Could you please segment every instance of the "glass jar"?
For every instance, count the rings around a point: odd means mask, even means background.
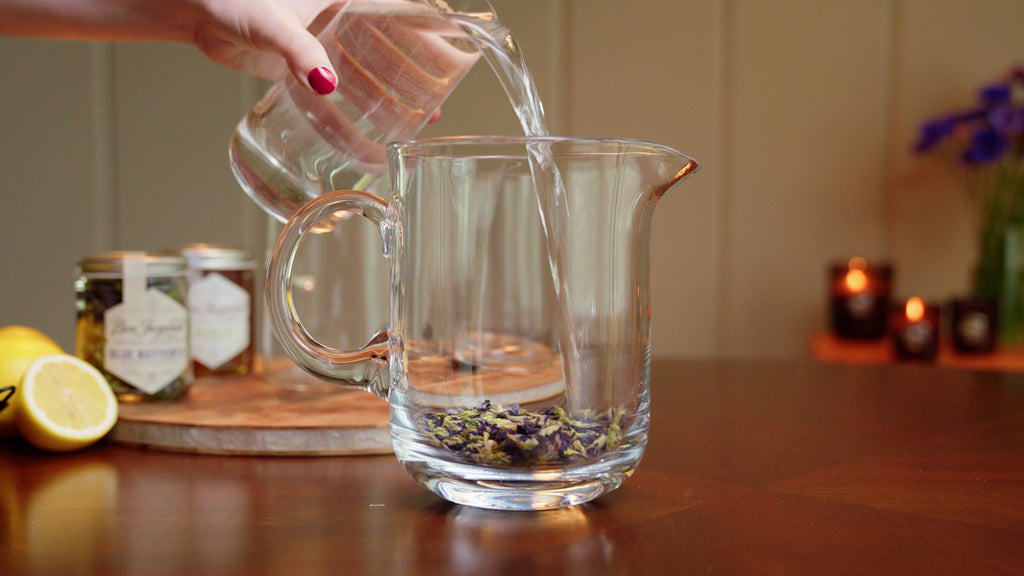
[[[191,330],[191,354],[194,372],[197,377],[211,375],[239,375],[251,373],[253,364],[254,279],[255,262],[244,250],[229,246],[205,244],[190,244],[176,250],[187,260],[189,268],[189,287],[188,302]]]
[[[104,374],[120,401],[176,399],[186,393],[194,379],[190,360],[187,300],[187,261],[179,256],[155,255],[142,252],[114,251],[85,256],[78,261],[78,277],[75,283],[77,317],[76,336],[76,355],[97,367]]]

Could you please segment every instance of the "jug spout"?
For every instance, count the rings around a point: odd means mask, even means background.
[[[645,157],[652,166],[648,168],[643,168],[639,170],[647,184],[647,189],[655,201],[698,170],[700,165],[695,159],[669,147],[650,143],[634,143],[642,149],[639,154],[630,154],[643,164]]]
[[[667,182],[656,188],[654,194],[656,200],[667,192],[699,169],[699,163],[694,159],[676,152],[679,157],[675,159],[683,165],[669,178]]]

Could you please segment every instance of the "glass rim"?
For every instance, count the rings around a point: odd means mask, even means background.
[[[696,162],[694,158],[669,146],[639,139],[614,137],[585,137],[559,136],[475,135],[473,136],[447,136],[395,141],[387,145],[387,151],[405,157],[512,157],[517,158],[526,156],[525,147],[531,143],[557,145],[577,145],[584,148],[592,154],[600,154],[603,148],[616,148],[606,153],[620,155],[624,152],[642,155],[665,155],[681,157]],[[509,148],[522,150],[504,154],[456,153],[462,147],[478,147],[491,150]],[[579,153],[579,151],[565,152],[556,150],[551,152],[556,156]],[[437,153],[445,149],[448,153]]]

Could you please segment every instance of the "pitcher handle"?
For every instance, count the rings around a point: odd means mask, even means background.
[[[357,350],[341,350],[324,345],[311,336],[299,320],[292,296],[292,269],[297,247],[303,236],[339,211],[361,214],[380,228],[386,217],[388,201],[372,194],[350,190],[341,190],[324,194],[314,199],[298,210],[285,225],[275,245],[268,269],[266,290],[270,316],[275,335],[290,358],[306,371],[326,381],[371,392],[386,399],[389,380],[387,338],[387,329],[382,329],[372,336],[365,345]]]

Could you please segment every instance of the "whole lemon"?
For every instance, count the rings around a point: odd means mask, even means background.
[[[0,391],[0,399],[9,401],[4,409],[0,409],[0,438],[15,437],[18,433],[15,421],[14,395],[5,389],[9,386],[14,387],[15,396],[22,378],[32,362],[42,356],[64,353],[62,349],[50,338],[40,331],[30,327],[15,325],[0,327]]]
[[[45,341],[55,345],[57,344],[48,336],[44,332],[32,327],[20,325],[9,325],[0,327],[0,341],[9,338],[21,340],[28,340]]]

